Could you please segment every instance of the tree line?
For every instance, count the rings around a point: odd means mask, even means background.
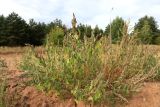
[[[36,45],[34,46],[42,45],[44,42],[46,37],[45,37],[48,32],[49,34],[50,29],[51,29],[57,26],[62,27],[62,28],[66,26],[62,25],[62,21],[58,19],[56,19],[52,22],[48,23],[50,24],[46,24],[43,22],[35,22],[34,19],[30,19],[28,23],[17,14],[18,13],[13,12],[6,17],[2,15],[0,15],[0,46],[25,46],[27,44]]]
[[[59,27],[63,29],[64,34],[57,38],[61,39],[70,32],[71,32],[71,28],[67,28],[65,24],[64,25],[60,19],[56,19],[53,21],[47,24],[43,22],[35,22],[34,19],[30,19],[28,23],[16,13],[14,12],[13,12],[7,16],[0,15],[0,46],[25,46],[26,44],[30,44],[35,46],[42,45],[44,42],[47,35],[51,30],[52,29],[56,29],[54,28]],[[100,29],[97,24],[94,29],[89,25],[81,24],[77,25],[77,29],[79,37],[82,41],[86,37],[91,37],[93,34],[97,40],[103,36],[107,36],[111,35],[112,39],[113,44],[114,43],[118,42],[122,38],[124,31],[124,27],[126,27],[127,28],[124,20],[120,17],[116,17],[111,23],[106,26],[105,30]],[[154,17],[146,15],[138,20],[138,21],[135,25],[133,31],[129,34],[127,35],[131,36],[136,34],[137,39],[144,44],[160,44],[160,29],[159,29]]]

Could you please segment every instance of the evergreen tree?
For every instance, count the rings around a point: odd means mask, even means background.
[[[95,43],[101,38],[103,34],[103,30],[98,27],[98,25],[96,25],[94,29],[93,34],[95,38]]]
[[[134,31],[135,32],[139,35],[136,36],[141,40],[142,43],[147,44],[153,44],[156,37],[157,37],[158,33],[159,32],[157,23],[153,17],[145,16],[141,18],[140,18],[137,24],[135,24]]]
[[[6,39],[8,44],[6,44],[10,46],[19,45],[25,45],[28,36],[27,33],[28,26],[26,22],[17,14],[13,12],[6,17],[5,25],[6,23],[5,32]]]
[[[111,33],[112,41],[113,43],[117,43],[115,42],[120,41],[123,35],[123,28],[125,23],[123,19],[121,17],[117,17],[111,22],[112,23],[108,25],[105,30],[105,34],[108,36],[110,36],[110,32]]]
[[[142,27],[140,32],[138,36],[139,40],[141,40],[142,43],[146,44],[150,44],[152,41],[152,34],[151,25],[150,27],[148,21],[145,20],[144,23],[143,27]]]
[[[86,30],[85,28],[86,35],[87,37],[91,37],[92,33],[92,29],[91,26],[87,25],[86,26]]]
[[[49,33],[51,29],[52,29],[58,26],[58,27],[63,28],[64,28],[64,25],[62,24],[62,20],[58,19],[55,19],[55,20],[51,22],[47,25],[46,26],[46,32]]]
[[[43,23],[38,22],[40,23],[36,23],[32,18],[29,22],[29,43],[33,45],[42,45],[44,43],[46,32],[46,25]]]
[[[7,42],[5,38],[6,38],[5,35],[6,34],[5,29],[6,25],[5,27],[6,24],[5,23],[6,18],[2,15],[0,15],[0,46],[8,44],[7,43]]]
[[[77,27],[79,34],[79,39],[83,41],[84,40],[85,32],[85,25],[84,25],[80,23]]]
[[[100,33],[100,30],[97,24],[94,29],[94,32],[93,33],[96,38]]]

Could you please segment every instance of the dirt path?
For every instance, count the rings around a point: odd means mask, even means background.
[[[19,71],[17,67],[17,66],[20,61],[22,57],[22,53],[12,53],[8,54],[0,54],[0,58],[4,59],[7,64],[8,68],[6,76],[9,80],[8,91],[9,95],[7,96],[9,100],[10,103],[14,103],[13,102],[10,98],[15,98],[16,101],[12,107],[74,107],[74,103],[71,99],[64,102],[60,102],[54,94],[54,93],[47,95],[43,92],[41,92],[37,91],[34,87],[29,86],[25,86],[24,84],[26,80],[27,79],[22,76],[23,74],[23,72]],[[160,107],[160,83],[145,83],[140,92],[136,94],[130,99],[129,98],[129,103],[124,107]],[[84,107],[84,105],[83,103],[78,105],[80,107]]]

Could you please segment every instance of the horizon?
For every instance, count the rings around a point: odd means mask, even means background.
[[[125,20],[130,21],[130,28],[131,28],[137,23],[140,18],[146,15],[151,16],[153,16],[157,22],[158,25],[160,25],[160,14],[158,11],[160,8],[160,1],[156,0],[152,0],[152,1],[147,0],[144,2],[141,0],[128,0],[130,1],[124,0],[120,1],[116,0],[107,0],[109,1],[103,0],[98,0],[100,1],[94,0],[90,0],[86,1],[82,0],[78,0],[74,1],[75,0],[69,0],[64,2],[63,0],[45,0],[47,1],[41,0],[16,0],[18,1],[11,0],[7,0],[5,1],[0,1],[0,14],[6,16],[12,12],[16,13],[20,16],[27,22],[29,22],[29,19],[33,19],[37,22],[43,22],[48,23],[55,20],[57,17],[57,19],[61,19],[63,23],[64,24],[68,27],[71,27],[72,12],[73,14],[74,12],[77,19],[78,24],[80,23],[90,25],[91,25],[93,29],[97,24],[100,28],[104,29],[109,24],[111,20],[115,19],[117,16],[121,17]]]

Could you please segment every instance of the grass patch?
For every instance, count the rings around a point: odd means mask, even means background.
[[[6,105],[5,96],[6,86],[6,82],[7,81],[3,80],[4,81],[0,80],[0,107],[6,107],[5,103]]]
[[[6,107],[5,103],[6,105],[5,101],[5,97],[6,85],[6,80],[4,79],[5,77],[4,78],[2,74],[3,74],[3,71],[6,66],[7,67],[5,62],[3,62],[5,61],[0,59],[0,71],[1,75],[0,73],[1,76],[2,75],[1,77],[0,75],[0,103],[0,107]]]

